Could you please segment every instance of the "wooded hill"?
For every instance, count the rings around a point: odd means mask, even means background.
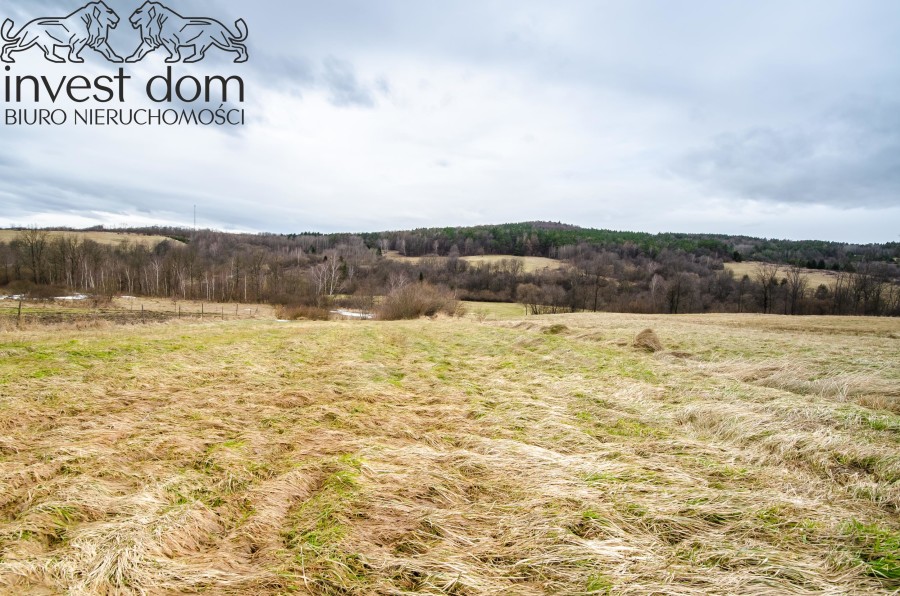
[[[900,243],[861,245],[821,241],[796,241],[709,234],[644,233],[589,229],[550,221],[484,226],[437,228],[353,234],[239,234],[158,227],[115,231],[171,238],[152,247],[143,242],[99,243],[89,237],[30,229],[17,232],[12,240],[0,243],[0,285],[9,293],[25,291],[38,295],[43,285],[101,294],[140,294],[184,299],[256,301],[326,307],[339,300],[363,307],[377,296],[389,295],[410,284],[424,284],[463,299],[524,302],[534,312],[601,310],[637,312],[760,312],[900,315]],[[565,267],[528,272],[516,259],[467,262],[462,257],[502,255],[559,259]],[[723,267],[732,260],[764,263],[739,278]],[[811,287],[803,268],[827,270],[832,282]],[[388,254],[420,258],[390,259]]]

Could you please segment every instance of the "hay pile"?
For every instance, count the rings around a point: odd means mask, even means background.
[[[657,335],[653,330],[648,328],[640,332],[635,338],[632,344],[635,348],[652,353],[664,350],[663,347]]]

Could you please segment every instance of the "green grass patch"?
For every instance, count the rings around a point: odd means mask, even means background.
[[[882,527],[876,524],[865,524],[855,520],[844,525],[843,532],[853,542],[856,559],[866,566],[868,574],[888,582],[889,586],[900,587],[900,532]]]
[[[347,593],[348,587],[352,586],[355,594],[364,591],[368,581],[369,566],[360,554],[345,551],[342,545],[354,516],[354,503],[359,497],[359,476],[363,461],[350,454],[344,454],[325,466],[333,471],[323,481],[320,491],[300,505],[291,517],[291,529],[282,533],[285,546],[295,553],[294,562],[310,583],[316,585],[320,593]]]
[[[666,438],[670,434],[660,428],[656,428],[639,421],[619,418],[613,424],[604,426],[604,431],[613,436],[643,438],[649,437],[656,438]]]
[[[585,588],[586,592],[590,594],[611,594],[614,585],[609,578],[602,574],[592,574],[588,579]]]

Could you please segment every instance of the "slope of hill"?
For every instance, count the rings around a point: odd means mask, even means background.
[[[895,243],[860,246],[819,242],[797,242],[695,234],[650,234],[587,229],[562,224],[534,223],[357,234],[240,234],[160,228],[130,230],[163,238],[184,238],[187,243],[163,242],[149,252],[146,246],[73,247],[61,242],[14,246],[0,241],[0,285],[9,294],[40,293],[40,286],[63,286],[84,294],[114,295],[118,293],[215,302],[263,302],[321,308],[342,296],[362,304],[395,291],[410,282],[421,282],[465,300],[529,303],[532,309],[544,313],[581,310],[653,313],[718,312],[781,312],[785,314],[900,315],[900,245]],[[744,281],[725,269],[739,270],[747,260],[788,264],[816,271],[825,288],[801,278]],[[523,266],[498,266],[498,262],[511,258]],[[826,276],[825,271],[843,271],[843,276]]]
[[[543,270],[555,270],[565,268],[565,263],[558,260],[542,257],[525,257],[510,255],[481,255],[460,257],[465,262],[473,265],[490,264],[497,264],[505,261],[509,261],[520,264],[524,272],[531,273]],[[449,258],[432,256],[410,257],[401,255],[395,251],[389,251],[383,254],[387,258],[398,262],[419,265],[423,259],[435,258],[441,260]]]
[[[897,458],[900,321],[884,319],[707,315],[677,317],[606,315],[533,316],[525,320],[299,323],[243,321],[79,330],[72,327],[24,330],[0,335],[0,593],[433,594],[628,594],[795,593],[869,594],[896,589],[900,576],[900,462]],[[636,333],[653,326],[665,350],[652,354],[630,347]]]
[[[137,244],[152,248],[165,241],[178,242],[171,238],[158,235],[148,235],[130,232],[92,231],[72,231],[50,230],[46,233],[50,239],[62,237],[74,237],[80,240],[89,240],[102,245],[116,246],[124,243]],[[10,243],[18,238],[21,233],[17,230],[6,229],[0,231],[0,242]]]
[[[679,250],[692,254],[730,258],[737,252],[741,258],[781,262],[814,262],[825,261],[825,265],[848,262],[864,258],[877,261],[896,262],[900,259],[900,243],[892,243],[860,245],[845,243],[811,240],[797,241],[714,234],[680,233],[649,233],[594,229],[549,222],[528,222],[522,223],[465,227],[436,228],[360,234],[371,247],[386,239],[394,243],[402,242],[407,256],[418,256],[431,253],[446,254],[454,244],[463,255],[469,254],[465,247],[470,246],[489,254],[554,257],[554,249],[586,243],[606,248],[613,248],[626,246],[651,254],[666,250]]]

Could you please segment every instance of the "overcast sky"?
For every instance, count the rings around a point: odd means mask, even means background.
[[[424,0],[232,1],[174,0],[164,3],[186,16],[212,16],[231,26],[240,16],[249,24],[249,63],[232,65],[233,56],[212,48],[201,65],[178,65],[176,74],[234,74],[245,77],[247,125],[239,130],[185,128],[0,128],[0,225],[190,224],[195,203],[200,227],[268,232],[357,231],[546,220],[613,229],[721,233],[866,242],[900,241],[900,3],[896,0],[808,0],[428,1]],[[11,74],[63,75],[108,73],[116,68],[90,49],[84,65],[52,65],[35,49],[19,54]],[[82,4],[74,0],[3,0],[0,18],[13,18],[17,29],[32,17],[65,15]],[[140,40],[126,20],[141,0],[106,0],[123,20],[109,41],[118,54],[129,56]],[[127,107],[141,107],[141,81],[166,70],[160,49],[126,70],[134,77]]]

